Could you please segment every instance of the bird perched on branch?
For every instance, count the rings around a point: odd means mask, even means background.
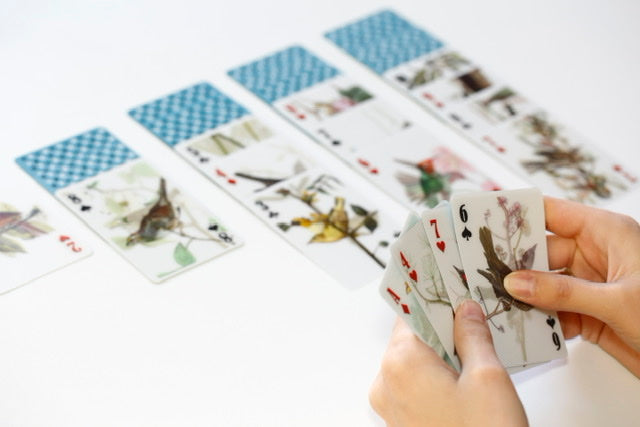
[[[147,242],[155,240],[160,230],[171,230],[177,227],[179,224],[174,208],[167,195],[165,179],[160,177],[160,183],[158,193],[159,198],[142,219],[138,230],[127,237],[126,242],[127,247],[139,242]]]
[[[512,305],[524,311],[529,311],[533,306],[515,299],[504,289],[504,278],[513,270],[499,258],[495,250],[491,231],[488,227],[484,226],[479,228],[479,238],[484,251],[484,256],[487,261],[488,268],[484,270],[478,269],[476,271],[489,281],[499,302],[493,312],[487,314],[487,319],[504,311],[509,311]],[[502,310],[498,309],[502,306]]]

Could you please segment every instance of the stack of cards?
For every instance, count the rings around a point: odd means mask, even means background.
[[[21,167],[81,219],[150,280],[157,283],[235,248],[241,244],[241,240],[219,220],[215,214],[188,195],[169,178],[155,169],[126,145],[104,128],[97,128],[22,156],[15,160]],[[66,245],[72,243],[67,236]]]
[[[465,190],[497,190],[499,185],[483,173],[472,159],[467,158],[449,143],[440,141],[419,124],[413,123],[403,114],[401,109],[377,94],[373,89],[343,73],[332,65],[300,46],[292,46],[229,71],[229,75],[267,103],[283,117],[306,133],[353,168],[374,185],[409,208],[435,206],[439,201],[448,199],[452,193]]]
[[[544,213],[542,194],[536,188],[506,191],[458,193],[454,195],[450,203],[445,201],[419,215],[411,214],[400,237],[391,247],[392,262],[388,266],[380,286],[380,293],[395,311],[406,320],[416,335],[429,345],[455,369],[460,370],[453,339],[453,312],[464,300],[470,297],[480,303],[484,310],[498,356],[505,367],[511,372],[566,356],[564,340],[556,314],[538,309],[512,298],[504,289],[503,280],[511,271],[526,269],[548,271],[548,265]]]
[[[627,167],[594,147],[586,138],[562,123],[555,117],[480,65],[430,33],[414,25],[392,11],[384,10],[326,33],[327,38],[403,93],[409,96],[432,114],[436,116],[549,195],[576,200],[584,203],[599,204],[629,192],[640,183],[637,176]]]
[[[379,204],[369,195],[358,190],[357,184],[349,177],[329,165],[321,165],[314,154],[315,145],[305,146],[305,141],[291,141],[271,129],[268,123],[205,81],[131,109],[130,115],[159,138],[178,152],[193,166],[239,201],[306,256],[347,287],[358,287],[377,279],[388,261],[388,244],[399,233],[400,227],[387,207]]]

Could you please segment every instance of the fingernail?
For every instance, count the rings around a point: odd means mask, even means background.
[[[459,305],[455,313],[456,316],[460,316],[468,319],[473,320],[484,322],[485,318],[483,311],[479,304],[470,299],[466,299]]]
[[[514,272],[505,277],[504,286],[508,293],[517,298],[528,298],[534,295],[535,279],[529,272]]]

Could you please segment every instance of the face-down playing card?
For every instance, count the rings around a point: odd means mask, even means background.
[[[416,26],[392,11],[384,10],[328,32],[326,37],[378,74],[386,81],[414,100],[502,162],[548,194],[592,204],[600,204],[628,192],[639,185],[637,172],[597,150],[583,137],[551,117],[549,113],[532,102],[518,91],[426,31]]]
[[[105,129],[97,128],[17,158],[19,165],[89,226],[119,253],[153,282],[158,282],[237,247],[241,242],[237,236],[210,211],[190,197],[169,178],[161,174]]]
[[[0,201],[0,268],[3,273],[3,279],[0,285],[0,294],[4,293],[44,275],[90,255],[92,252],[78,232],[52,213],[47,204],[35,201],[36,197],[25,193],[22,187],[15,186],[2,188],[3,200]]]
[[[505,367],[514,367],[566,357],[566,350],[562,333],[556,314],[535,308],[530,305],[512,298],[504,288],[503,280],[511,271],[525,269],[548,271],[548,265],[543,200],[540,191],[536,189],[517,190],[479,193],[467,193],[453,196],[451,203],[456,236],[464,270],[472,297],[482,305],[487,317],[498,356]]]
[[[399,113],[400,109],[392,105],[369,88],[355,81],[302,47],[293,46],[231,70],[228,74],[270,105],[284,117],[304,131],[389,195],[409,207],[433,206],[459,188],[478,190],[494,189],[498,186],[477,170],[469,159],[465,160],[422,128]]]
[[[239,200],[311,168],[316,165],[312,155],[306,153],[303,147],[288,140],[274,131],[244,107],[208,83],[202,82],[129,110],[130,116],[179,153],[190,163],[212,181],[219,185]]]
[[[453,365],[458,369],[460,365],[455,353],[453,334],[453,312],[449,298],[443,282],[421,221],[417,222],[401,235],[391,247],[391,252],[394,264],[403,274],[405,280],[411,288],[414,296],[436,333],[449,358],[453,361]]]
[[[392,260],[386,268],[379,287],[380,294],[387,303],[409,326],[415,335],[431,348],[452,367],[458,368],[449,358],[433,327],[416,299],[416,296],[401,270]],[[409,230],[414,224],[420,220],[417,215],[411,213],[404,224],[403,232]]]

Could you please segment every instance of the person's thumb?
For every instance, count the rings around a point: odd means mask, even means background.
[[[592,282],[571,276],[555,273],[526,270],[511,272],[505,279],[504,284],[506,290],[516,299],[544,309],[582,313],[608,322],[611,313],[617,312],[616,305],[621,303],[618,299],[619,293],[614,291],[616,286]]]
[[[502,369],[502,365],[497,356],[494,348],[490,331],[485,319],[485,316],[480,305],[471,300],[465,300],[456,310],[454,322],[454,336],[456,349],[462,365],[463,374],[466,372],[473,372],[479,369],[492,368]]]

